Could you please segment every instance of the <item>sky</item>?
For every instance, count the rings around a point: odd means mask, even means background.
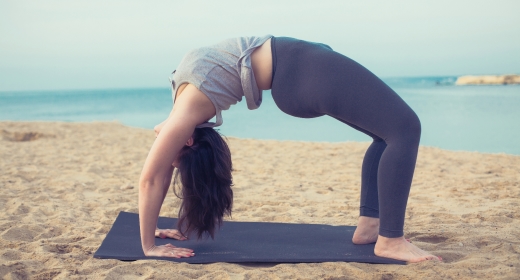
[[[168,77],[188,50],[212,44],[227,38],[242,36],[262,36],[266,34],[291,37],[328,44],[335,50],[359,62],[380,77],[474,75],[520,73],[520,0],[481,1],[477,0],[442,0],[428,1],[406,0],[380,1],[318,0],[267,0],[259,1],[237,0],[168,0],[137,1],[133,0],[53,0],[39,1],[17,0],[0,0],[0,91],[119,88],[168,87]]]

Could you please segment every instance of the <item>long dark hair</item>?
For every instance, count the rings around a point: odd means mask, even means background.
[[[182,201],[179,211],[178,228],[183,235],[187,236],[194,231],[199,239],[208,235],[214,238],[216,228],[220,227],[224,215],[231,215],[233,198],[232,185],[232,167],[231,154],[227,144],[219,133],[212,128],[196,128],[193,135],[193,146],[183,146],[178,156],[178,167],[175,172],[174,183],[174,192]],[[180,185],[181,194],[176,190]]]

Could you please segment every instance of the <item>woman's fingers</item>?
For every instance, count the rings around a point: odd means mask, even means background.
[[[180,251],[193,252],[193,250],[192,249],[177,247],[171,244],[171,243],[167,243],[169,244],[163,245],[161,246],[166,247],[171,251],[171,250]]]
[[[148,256],[171,257],[176,258],[191,257],[195,255],[191,249],[184,248],[180,248],[176,247],[171,244],[164,244],[166,245],[156,246],[153,250],[153,251],[146,254]]]
[[[172,229],[158,229],[158,234],[155,235],[157,236],[164,239],[165,238],[171,238],[179,240],[187,240],[187,237],[183,236],[178,230]]]
[[[175,251],[182,252],[193,253],[193,250],[185,248],[175,248]]]
[[[194,255],[193,253],[189,253],[173,252],[166,252],[161,256],[164,257],[171,257],[175,258],[190,257]]]
[[[180,240],[187,240],[187,237],[186,237],[179,232],[180,231],[174,230],[173,229],[172,238],[174,238]]]
[[[167,257],[181,258],[182,257],[191,257],[195,255],[191,249],[183,248],[179,248],[174,246],[170,244],[165,244],[167,245],[162,246],[163,252],[162,256]]]

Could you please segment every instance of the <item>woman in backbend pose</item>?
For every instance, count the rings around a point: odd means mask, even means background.
[[[311,118],[328,115],[372,137],[373,141],[366,153],[362,166],[360,217],[352,241],[356,244],[375,243],[375,255],[410,262],[438,259],[406,241],[403,234],[405,212],[416,161],[421,131],[420,121],[412,109],[388,86],[364,67],[326,45],[284,37],[267,36],[230,39],[215,45],[190,51],[183,59],[173,76],[172,88],[175,104],[168,118],[155,128],[157,138],[148,155],[140,178],[139,210],[142,247],[146,256],[187,257],[194,255],[193,251],[171,245],[155,246],[155,236],[183,239],[193,231],[200,237],[205,234],[213,236],[224,215],[230,214],[232,205],[231,156],[227,145],[213,128],[222,124],[221,112],[245,97],[249,109],[258,109],[262,100],[262,90],[271,89],[274,101],[283,112],[296,117]],[[182,202],[179,213],[179,231],[156,229],[158,215],[171,181],[175,166],[177,170],[174,182],[182,186]],[[216,123],[207,122],[216,115]]]

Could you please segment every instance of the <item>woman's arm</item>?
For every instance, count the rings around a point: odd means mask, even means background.
[[[154,127],[155,136],[157,137],[160,132],[162,128],[168,120],[172,115],[175,108],[173,108],[169,115],[167,119]],[[177,96],[179,96],[184,90],[188,85],[189,84],[181,84],[178,89],[175,97],[174,97],[176,101]]]
[[[192,85],[188,85],[184,90],[182,94],[178,96],[175,106],[170,116],[164,124],[146,159],[140,178],[139,199],[139,211],[140,227],[142,246],[145,255],[156,255],[160,253],[161,256],[174,256],[173,252],[169,252],[164,248],[157,248],[155,245],[155,231],[158,217],[164,196],[165,188],[168,187],[171,181],[171,172],[172,165],[178,153],[192,135],[196,125],[200,124],[211,118],[215,115],[215,109],[212,103],[205,94]]]
[[[155,232],[155,237],[166,238],[170,238],[180,240],[187,240],[187,238],[181,234],[178,230],[174,229],[160,229],[157,225]],[[170,169],[167,173],[168,177],[165,181],[165,185],[163,187],[163,194],[161,204],[162,205],[166,196],[170,186],[174,168],[172,165]]]

